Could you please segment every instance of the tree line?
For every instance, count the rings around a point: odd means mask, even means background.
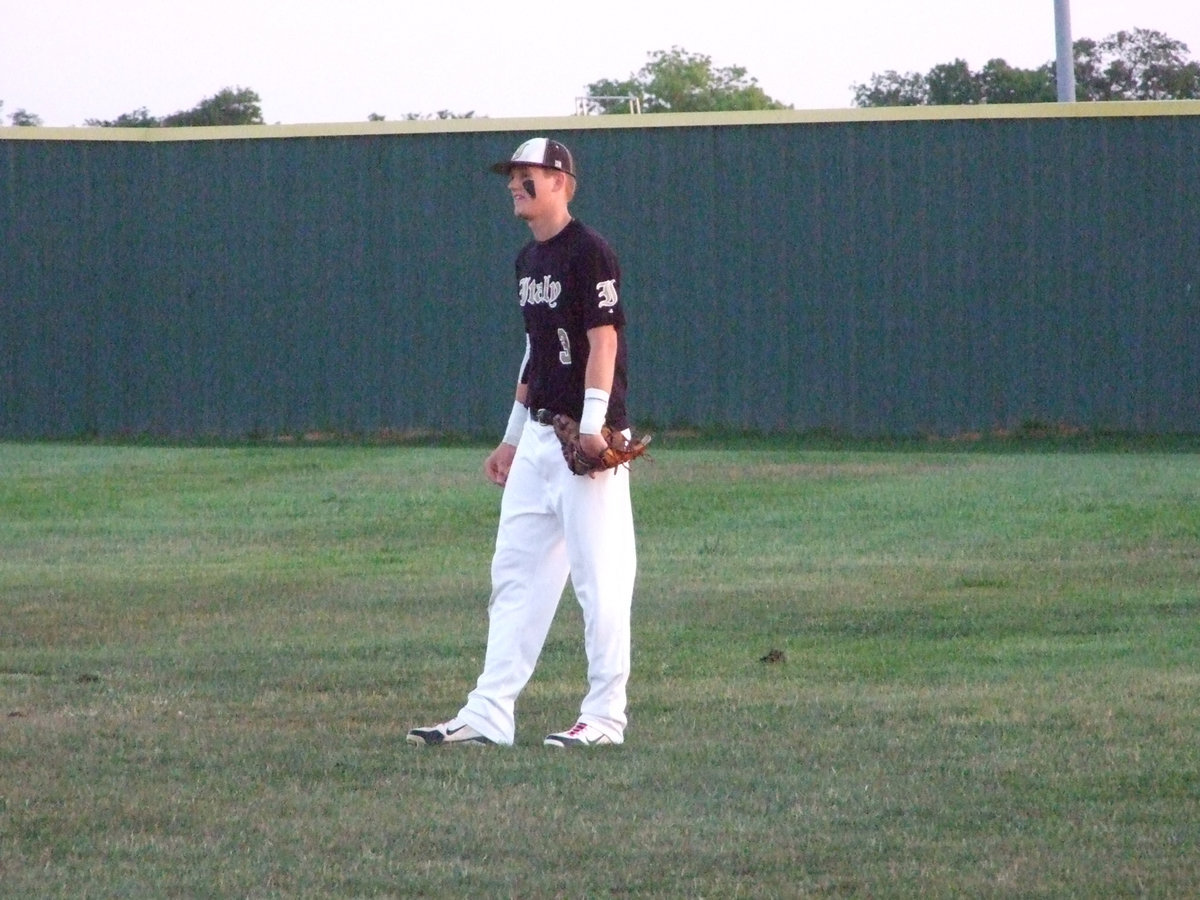
[[[85,119],[85,125],[92,127],[167,127],[262,124],[261,97],[250,88],[224,88],[213,96],[203,100],[191,109],[177,112],[164,116],[153,116],[145,106],[120,115],[113,120]],[[41,126],[43,122],[40,116],[19,108],[8,117],[13,126]],[[5,103],[0,99],[0,115]]]
[[[162,116],[152,115],[146,107],[141,107],[112,119],[87,118],[85,125],[91,127],[147,128],[162,127],[233,126],[264,124],[260,96],[253,89],[240,87],[226,87],[211,97],[203,99],[193,108]],[[458,113],[448,110],[442,110],[432,114],[410,113],[403,115],[404,120],[472,118],[475,112]],[[9,116],[12,126],[39,126],[43,124],[41,117],[23,110],[18,110]],[[384,121],[387,117],[373,112],[366,117],[373,122]],[[0,114],[4,108],[0,99]]]
[[[646,65],[626,78],[603,78],[588,85],[579,113],[604,114],[789,109],[793,107],[769,96],[743,66],[715,67],[711,56],[677,47],[649,53]],[[1190,59],[1188,45],[1152,29],[1119,31],[1102,40],[1080,39],[1073,44],[1077,101],[1200,99],[1200,62]],[[850,85],[856,107],[1056,102],[1056,64],[1053,60],[1033,69],[1015,68],[999,57],[974,70],[962,59],[936,65],[925,73],[888,71],[873,74],[866,82]],[[263,124],[260,96],[250,88],[228,87],[190,109],[159,117],[142,107],[109,120],[87,119],[85,125],[97,127],[165,127]],[[432,114],[406,113],[401,120],[474,118],[475,113],[442,110]],[[13,126],[41,126],[41,117],[19,108],[7,117]],[[372,112],[368,121],[384,121],[386,116]]]
[[[1073,43],[1076,101],[1200,99],[1200,62],[1188,58],[1188,45],[1155,30],[1136,29],[1118,32],[1102,40],[1081,39]],[[1057,95],[1057,65],[1052,61],[1033,69],[1014,68],[1002,59],[993,59],[974,72],[963,59],[934,66],[927,73],[890,71],[873,75],[868,82],[852,85],[856,107],[1055,102]]]

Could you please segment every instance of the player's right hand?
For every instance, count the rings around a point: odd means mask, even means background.
[[[517,448],[513,445],[506,443],[500,443],[485,460],[484,468],[485,476],[493,483],[500,486],[505,486]]]

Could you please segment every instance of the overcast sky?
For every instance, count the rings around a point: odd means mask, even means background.
[[[361,122],[374,112],[393,119],[445,110],[495,118],[570,115],[591,81],[628,78],[647,62],[651,52],[676,47],[710,56],[717,67],[742,66],[772,98],[801,110],[852,106],[852,86],[887,70],[925,72],[934,65],[963,57],[974,70],[997,56],[1018,67],[1033,68],[1055,57],[1054,0],[736,0],[726,3],[609,0],[529,3],[351,0],[299,2],[252,0],[0,0],[0,93],[5,117],[19,108],[41,116],[46,126],[83,125],[87,118],[111,119],[144,106],[156,117],[188,109],[225,87],[249,87],[260,95],[265,122],[283,124]],[[1072,35],[1098,39],[1122,29],[1152,28],[1189,45],[1192,58],[1200,59],[1200,0],[1071,0]]]

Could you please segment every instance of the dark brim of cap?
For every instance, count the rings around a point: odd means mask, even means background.
[[[508,175],[514,167],[542,168],[550,171],[561,172],[575,178],[574,174],[558,167],[530,162],[506,160],[489,166],[491,172],[502,175]]]

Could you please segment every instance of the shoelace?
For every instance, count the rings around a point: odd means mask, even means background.
[[[573,726],[567,733],[567,737],[573,737],[582,732],[588,727],[586,723],[580,722]]]

